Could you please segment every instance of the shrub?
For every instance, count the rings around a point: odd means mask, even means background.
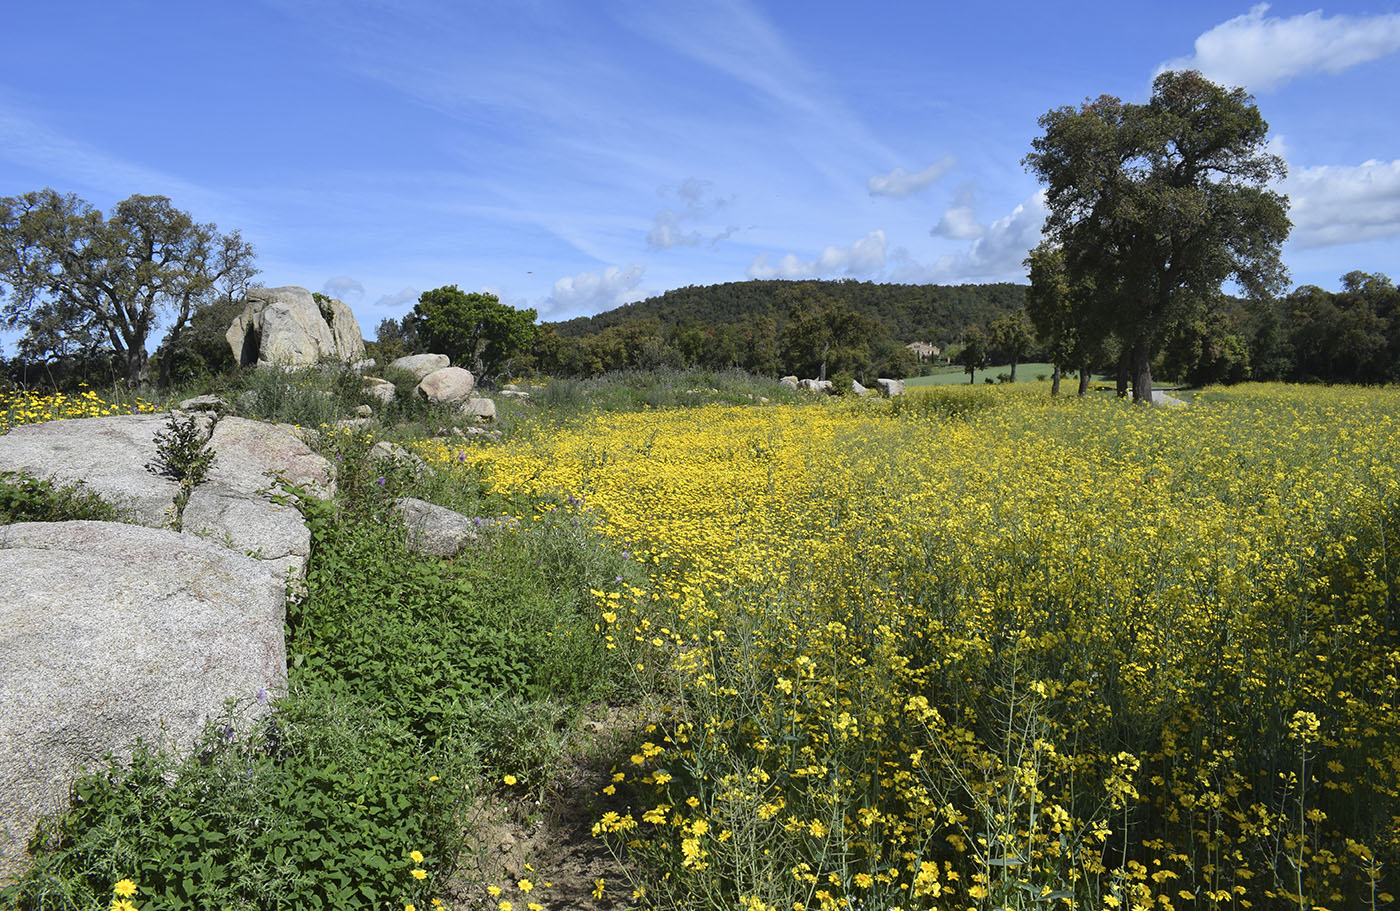
[[[119,509],[78,483],[73,485],[57,486],[51,480],[35,478],[26,474],[13,472],[0,472],[0,524],[24,522],[55,522],[75,520],[120,521],[125,517]]]

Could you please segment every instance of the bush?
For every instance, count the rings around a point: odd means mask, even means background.
[[[117,508],[80,484],[57,486],[49,479],[37,479],[24,473],[0,472],[0,525],[21,522],[55,522],[75,520],[121,521],[125,515]]]

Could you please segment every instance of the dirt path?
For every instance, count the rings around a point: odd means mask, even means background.
[[[442,907],[450,911],[503,910],[507,901],[511,911],[616,911],[633,907],[632,886],[621,865],[602,842],[592,837],[592,827],[602,813],[599,792],[610,780],[612,757],[625,754],[644,723],[641,710],[612,708],[583,722],[567,761],[542,801],[530,796],[511,800],[492,795],[472,811],[465,845],[456,870],[441,890]],[[598,896],[598,880],[603,882],[602,897]]]

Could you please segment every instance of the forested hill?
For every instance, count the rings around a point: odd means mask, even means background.
[[[823,281],[755,280],[700,287],[689,286],[592,316],[548,324],[562,337],[580,337],[641,320],[658,319],[663,334],[683,325],[716,326],[747,323],[766,316],[782,327],[792,305],[804,308],[831,303],[876,320],[899,342],[928,341],[936,344],[954,340],[969,326],[978,325],[985,329],[997,317],[1024,306],[1027,286],[1010,283],[947,286],[937,285],[881,284],[848,280]]]

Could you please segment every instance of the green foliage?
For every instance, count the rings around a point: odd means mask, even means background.
[[[26,474],[0,471],[0,525],[22,522],[55,522],[75,520],[121,521],[123,516],[120,510],[80,484],[57,486],[49,479],[37,479]]]
[[[75,195],[46,189],[0,200],[0,288],[9,287],[3,316],[10,327],[24,326],[31,341],[50,350],[67,338],[84,345],[101,336],[125,362],[127,384],[133,388],[145,379],[147,337],[161,310],[174,316],[171,338],[176,340],[197,305],[213,296],[221,285],[227,290],[244,286],[256,271],[252,265],[254,252],[237,231],[221,236],[213,224],[199,224],[162,196],[133,195],[115,206],[109,218]]]
[[[1092,297],[1082,302],[1094,315],[1079,326],[1099,325],[1098,335],[1117,334],[1131,363],[1135,401],[1150,402],[1151,364],[1174,327],[1190,320],[1216,295],[1225,279],[1235,279],[1252,297],[1263,298],[1282,286],[1286,277],[1279,250],[1288,233],[1287,200],[1268,187],[1286,171],[1281,158],[1266,151],[1267,124],[1244,89],[1226,90],[1193,71],[1160,73],[1147,104],[1126,104],[1107,95],[1079,107],[1056,108],[1039,118],[1045,134],[1035,139],[1026,163],[1046,185],[1049,214],[1046,225],[1047,239],[1062,249],[1071,287],[1092,288]]]
[[[534,309],[517,310],[501,303],[493,294],[464,293],[454,285],[430,290],[422,294],[411,315],[419,339],[430,350],[445,354],[455,363],[466,367],[483,376],[494,376],[507,368],[512,357],[528,349],[535,340],[537,315]]]
[[[788,316],[788,299],[794,295],[804,299],[831,299],[844,308],[878,321],[885,333],[905,342],[917,339],[939,342],[954,339],[968,324],[989,323],[1003,313],[1024,306],[1025,285],[1006,283],[955,286],[890,284],[837,280],[815,281],[755,280],[707,286],[691,286],[670,290],[657,297],[625,305],[598,315],[549,324],[564,338],[597,334],[608,328],[646,319],[657,319],[662,335],[692,331],[721,340],[730,326],[742,334],[745,327],[758,325],[761,320],[772,320],[775,332],[781,330]],[[672,336],[671,342],[686,355],[686,365],[731,366],[727,363],[710,363]],[[741,361],[737,365],[756,372],[773,373],[776,368]]]
[[[956,358],[957,362],[962,365],[969,378],[969,383],[973,383],[975,372],[987,362],[989,354],[987,337],[979,327],[974,326],[969,328],[964,335],[962,348]]]
[[[245,304],[241,298],[227,297],[195,308],[190,317],[188,326],[177,335],[172,332],[167,334],[156,354],[163,386],[204,382],[234,369],[236,365],[233,353],[225,336],[229,327],[242,311]]]
[[[843,307],[831,298],[807,298],[794,293],[788,298],[788,318],[780,336],[784,368],[795,372],[800,376],[826,379],[829,372],[845,372],[858,376],[868,376],[872,366],[870,342],[882,333],[879,324],[868,316]]]
[[[275,423],[289,423],[304,427],[317,428],[353,415],[355,407],[366,402],[367,397],[362,388],[362,379],[353,370],[341,365],[327,369],[313,368],[289,371],[273,368],[242,369],[227,377],[225,381],[215,387],[217,392],[230,402],[240,415]]]
[[[212,428],[207,433],[195,415],[182,415],[172,412],[168,416],[166,427],[155,435],[156,455],[149,468],[157,473],[191,487],[203,482],[214,463],[216,455],[212,447],[206,447]]]
[[[174,909],[245,908],[375,909],[422,900],[435,883],[414,879],[409,851],[421,851],[434,866],[451,859],[460,845],[458,793],[451,792],[444,781],[467,770],[449,751],[429,751],[389,715],[347,698],[296,686],[272,716],[240,736],[231,719],[211,726],[185,762],[138,744],[129,766],[114,762],[74,784],[72,809],[40,830],[31,844],[36,866],[0,898],[16,909],[90,908],[107,902],[113,882],[128,877],[139,885],[138,906]]]

